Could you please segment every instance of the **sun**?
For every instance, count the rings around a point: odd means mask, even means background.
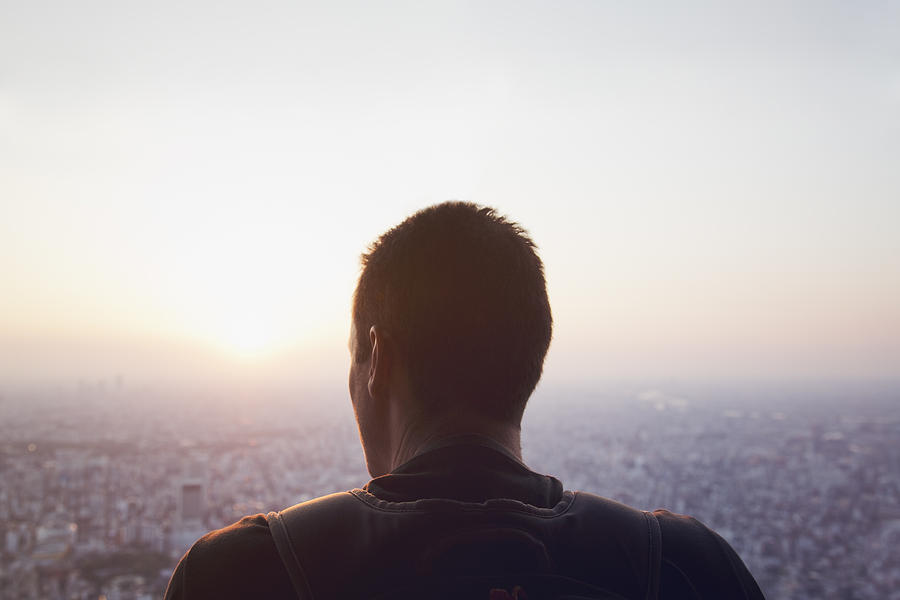
[[[221,344],[234,354],[242,358],[249,359],[260,358],[274,351],[276,343],[276,336],[273,328],[262,319],[242,316],[231,320],[223,326],[221,336]]]

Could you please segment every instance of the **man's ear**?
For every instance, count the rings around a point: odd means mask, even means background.
[[[385,397],[389,389],[392,360],[392,349],[382,330],[373,325],[369,330],[370,343],[372,348],[368,384],[368,390],[371,397],[376,398]]]

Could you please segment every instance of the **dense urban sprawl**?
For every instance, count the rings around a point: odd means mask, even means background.
[[[236,521],[244,515],[278,509],[315,496],[362,485],[368,479],[349,404],[342,398],[329,405],[319,400],[230,400],[221,395],[170,394],[94,383],[70,391],[0,392],[0,599],[159,599],[179,556],[204,532]],[[697,517],[723,535],[739,553],[769,598],[900,598],[900,403],[889,397],[868,401],[850,396],[820,402],[812,395],[760,399],[696,398],[689,394],[637,389],[604,394],[539,391],[527,415],[523,433],[524,460],[535,470],[559,476],[566,488],[590,491],[645,509],[663,508]]]

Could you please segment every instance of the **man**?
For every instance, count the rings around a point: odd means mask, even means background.
[[[362,258],[363,267],[354,297],[351,329],[349,390],[371,481],[361,489],[327,496],[275,513],[251,516],[199,539],[182,559],[171,578],[166,598],[290,598],[437,597],[532,600],[549,597],[614,598],[762,598],[760,590],[738,556],[722,538],[696,520],[662,511],[647,513],[584,492],[565,492],[557,479],[530,471],[521,460],[520,423],[526,403],[539,379],[553,329],[542,264],[526,232],[491,209],[453,201],[424,209],[381,236]]]

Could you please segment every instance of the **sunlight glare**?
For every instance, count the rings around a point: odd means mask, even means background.
[[[252,316],[240,316],[222,327],[221,343],[239,357],[247,359],[259,358],[273,351],[277,341],[273,329],[261,320]]]

